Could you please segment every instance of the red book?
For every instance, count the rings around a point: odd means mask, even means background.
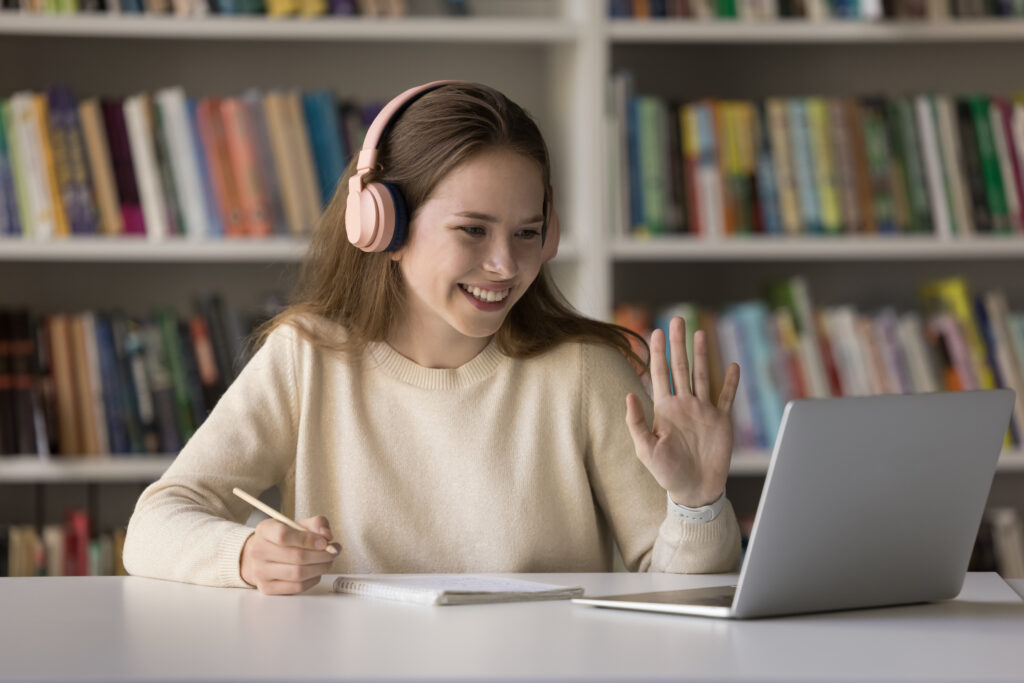
[[[136,178],[124,116],[122,100],[104,100],[100,103],[113,166],[125,234],[142,235],[146,232]]]
[[[245,234],[245,221],[233,171],[218,100],[214,98],[202,98],[197,105],[197,119],[203,150],[207,160],[207,164],[225,235],[231,237],[241,236]]]
[[[268,199],[268,189],[261,170],[261,164],[256,146],[255,129],[245,102],[238,98],[226,98],[221,101],[220,111],[222,118],[227,150],[236,185],[239,203],[242,209],[245,228],[245,234],[262,237],[268,236],[272,231]]]
[[[74,509],[67,512],[65,524],[65,559],[64,576],[87,576],[89,572],[88,555],[89,557],[90,520],[88,512],[82,509]]]

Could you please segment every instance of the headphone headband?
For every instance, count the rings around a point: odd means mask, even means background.
[[[365,176],[377,166],[380,143],[392,122],[420,96],[444,86],[464,82],[456,80],[438,80],[410,88],[396,96],[382,108],[367,131],[356,161],[356,171],[349,180],[345,217],[346,232],[350,243],[365,251],[374,252],[395,250],[401,246],[407,235],[409,217],[402,194],[396,185],[380,182],[363,183]],[[545,214],[546,222],[542,255],[544,261],[551,260],[557,251],[560,229],[558,218],[553,206],[553,196],[546,201]],[[552,194],[549,186],[545,194]]]
[[[390,124],[418,97],[442,86],[460,82],[453,80],[438,80],[408,89],[397,96],[385,105],[375,118],[365,135],[362,147],[359,153],[357,163],[357,171],[366,173],[376,165],[379,144]]]

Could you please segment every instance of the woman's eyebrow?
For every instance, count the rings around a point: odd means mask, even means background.
[[[456,216],[463,217],[493,223],[499,222],[497,218],[488,214],[472,211],[465,211],[452,214]],[[543,215],[537,214],[539,215],[529,218],[521,223],[524,224],[540,223],[544,221]]]

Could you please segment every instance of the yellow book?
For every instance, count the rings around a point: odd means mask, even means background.
[[[283,211],[290,234],[301,235],[308,226],[305,221],[302,205],[302,190],[299,185],[298,160],[294,156],[289,139],[288,126],[285,109],[286,105],[284,97],[280,92],[273,91],[266,93],[262,103],[276,174],[279,181]]]
[[[991,389],[996,387],[994,377],[988,361],[986,348],[975,315],[971,296],[965,279],[960,276],[927,282],[921,289],[921,294],[927,309],[931,312],[945,311],[953,315],[962,327],[967,343],[972,367],[980,389]]]
[[[32,95],[32,103],[41,136],[43,159],[47,175],[49,191],[52,201],[55,223],[55,236],[65,237],[70,235],[70,229],[66,213],[63,205],[58,176],[58,172],[64,172],[57,167],[49,121],[49,109],[46,95],[37,93]]]
[[[707,230],[706,207],[702,205],[704,198],[700,196],[701,188],[697,174],[699,167],[700,159],[699,132],[697,114],[692,104],[683,104],[679,109],[679,126],[681,143],[688,194],[688,214],[687,218],[690,232],[699,234]]]
[[[299,0],[267,0],[266,5],[267,15],[271,17],[279,17],[295,15],[299,12]]]
[[[801,218],[791,156],[791,144],[788,135],[786,105],[782,99],[770,98],[766,102],[766,115],[771,149],[772,161],[775,171],[780,213],[784,232],[791,235],[799,234],[801,229]]]
[[[298,0],[298,7],[300,15],[306,17],[321,16],[327,13],[327,5],[326,0]]]
[[[97,98],[88,98],[79,102],[78,109],[84,138],[86,154],[93,181],[93,188],[99,213],[101,233],[107,235],[121,235],[124,231],[124,223],[122,218],[109,146]]]
[[[830,233],[839,233],[842,227],[841,213],[835,177],[835,164],[829,142],[829,136],[826,105],[824,98],[808,97],[806,103],[810,142],[815,160],[814,166],[815,178],[821,210],[821,220],[824,231]]]
[[[317,179],[309,132],[303,110],[301,94],[297,91],[291,91],[285,94],[285,117],[291,142],[290,147],[295,156],[305,218],[303,222],[303,232],[308,232],[319,218],[321,210],[319,181]]]
[[[753,231],[759,219],[755,215],[754,197],[751,192],[756,185],[756,152],[754,144],[754,129],[757,118],[753,104],[746,101],[735,103],[733,115],[735,125],[736,141],[736,149],[739,172],[744,191],[742,208],[746,229]]]

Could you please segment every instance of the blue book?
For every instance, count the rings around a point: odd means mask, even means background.
[[[742,370],[751,376],[756,387],[756,408],[760,414],[759,445],[763,448],[771,448],[774,444],[782,416],[784,405],[775,376],[774,368],[776,355],[773,347],[768,308],[763,301],[751,301],[736,305],[732,310],[742,329],[742,334],[748,354],[747,367]]]
[[[313,142],[313,151],[320,188],[322,206],[328,204],[345,169],[346,163],[343,144],[340,134],[336,107],[333,95],[325,90],[303,95],[303,106]]]
[[[127,429],[125,427],[120,395],[122,387],[118,377],[113,335],[108,315],[95,312],[94,319],[97,351],[102,389],[102,397],[107,426],[110,452],[122,454],[130,452],[130,446]]]
[[[146,451],[143,435],[143,427],[139,409],[137,389],[132,367],[132,360],[129,354],[128,339],[128,324],[123,314],[115,313],[103,319],[110,331],[115,360],[115,371],[120,391],[118,395],[119,404],[118,409],[122,418],[128,441],[128,452],[138,454]]]
[[[811,150],[809,124],[807,119],[805,101],[799,98],[791,98],[787,100],[788,122],[792,148],[791,152],[801,212],[805,221],[804,232],[813,233],[822,232],[822,221],[814,170],[813,156]]]
[[[188,98],[187,107],[194,152],[199,170],[202,190],[202,196],[207,222],[210,237],[222,237],[224,233],[223,227],[218,211],[206,156],[200,136],[197,115],[197,109],[198,103],[196,98]]]
[[[747,371],[749,355],[746,342],[737,316],[730,310],[726,310],[719,316],[717,331],[724,365],[735,362],[741,366],[740,380],[733,406],[735,445],[740,448],[757,448],[761,442],[760,434],[762,430],[757,398],[757,388],[752,375]]]
[[[725,217],[725,190],[721,165],[719,159],[719,141],[715,128],[715,115],[712,101],[705,100],[693,104],[697,119],[698,137],[697,168],[700,198],[697,203],[704,205],[704,214],[707,218],[707,225],[702,225],[702,232],[706,235],[723,235],[726,228]]]
[[[628,94],[626,107],[627,113],[627,141],[629,160],[630,222],[629,230],[634,231],[645,225],[645,219],[643,197],[641,148],[639,130],[641,100],[639,96]]]
[[[756,168],[756,186],[765,232],[769,234],[778,234],[782,232],[782,222],[778,196],[778,190],[774,164],[772,158],[771,142],[768,130],[765,106],[763,101],[759,101],[756,106],[758,132],[760,145],[757,151]]]
[[[7,142],[7,136],[4,117],[0,115],[0,235],[18,236],[22,232],[17,204],[17,198],[11,161],[11,149]]]

